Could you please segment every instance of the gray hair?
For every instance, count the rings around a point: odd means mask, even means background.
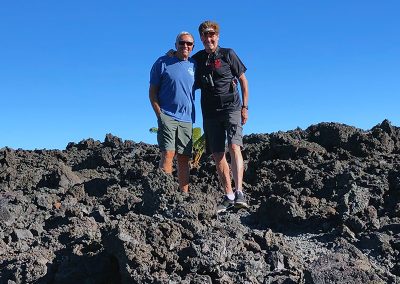
[[[176,43],[178,43],[181,37],[181,36],[186,35],[190,36],[192,39],[194,44],[194,38],[192,34],[188,32],[184,31],[183,31],[179,33],[176,38]]]

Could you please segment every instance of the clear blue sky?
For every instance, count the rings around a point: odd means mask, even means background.
[[[304,129],[319,122],[340,122],[368,130],[386,118],[400,127],[400,0],[371,1],[365,0],[199,1],[195,2],[175,1],[116,1],[86,0],[52,1],[0,0],[0,147],[31,149],[64,149],[68,143],[90,138],[102,141],[108,132],[122,138],[156,144],[156,136],[147,130],[157,123],[148,99],[149,71],[155,60],[173,46],[176,35],[183,30],[194,33],[196,42],[194,52],[203,48],[196,29],[202,21],[209,19],[215,20],[221,24],[220,46],[233,48],[248,68],[246,74],[249,81],[249,120],[245,127],[245,134],[284,131],[300,127]],[[201,126],[201,111],[197,102],[197,126]]]

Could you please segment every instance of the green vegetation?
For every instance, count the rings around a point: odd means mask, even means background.
[[[157,127],[153,127],[149,129],[149,132],[152,133],[157,133],[158,132],[158,128]]]
[[[199,127],[197,127],[193,129],[193,148],[194,156],[193,161],[192,163],[194,167],[198,167],[201,157],[205,150],[206,144],[205,140],[205,136],[203,133],[201,136],[201,128]]]

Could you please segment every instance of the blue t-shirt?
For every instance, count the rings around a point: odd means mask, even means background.
[[[187,60],[181,60],[177,57],[161,56],[154,64],[150,73],[150,85],[159,86],[158,99],[161,110],[164,114],[168,115],[179,121],[195,123],[194,90],[194,83],[195,61],[190,58]]]

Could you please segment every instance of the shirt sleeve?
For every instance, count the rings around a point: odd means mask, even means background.
[[[228,57],[230,61],[231,69],[233,75],[238,78],[244,73],[245,73],[247,69],[240,59],[234,51],[233,49],[229,49],[228,56]]]
[[[195,69],[194,76],[194,84],[193,86],[194,90],[199,89],[201,87],[199,78],[199,74],[198,65],[196,60],[192,58],[194,63],[194,71]]]

